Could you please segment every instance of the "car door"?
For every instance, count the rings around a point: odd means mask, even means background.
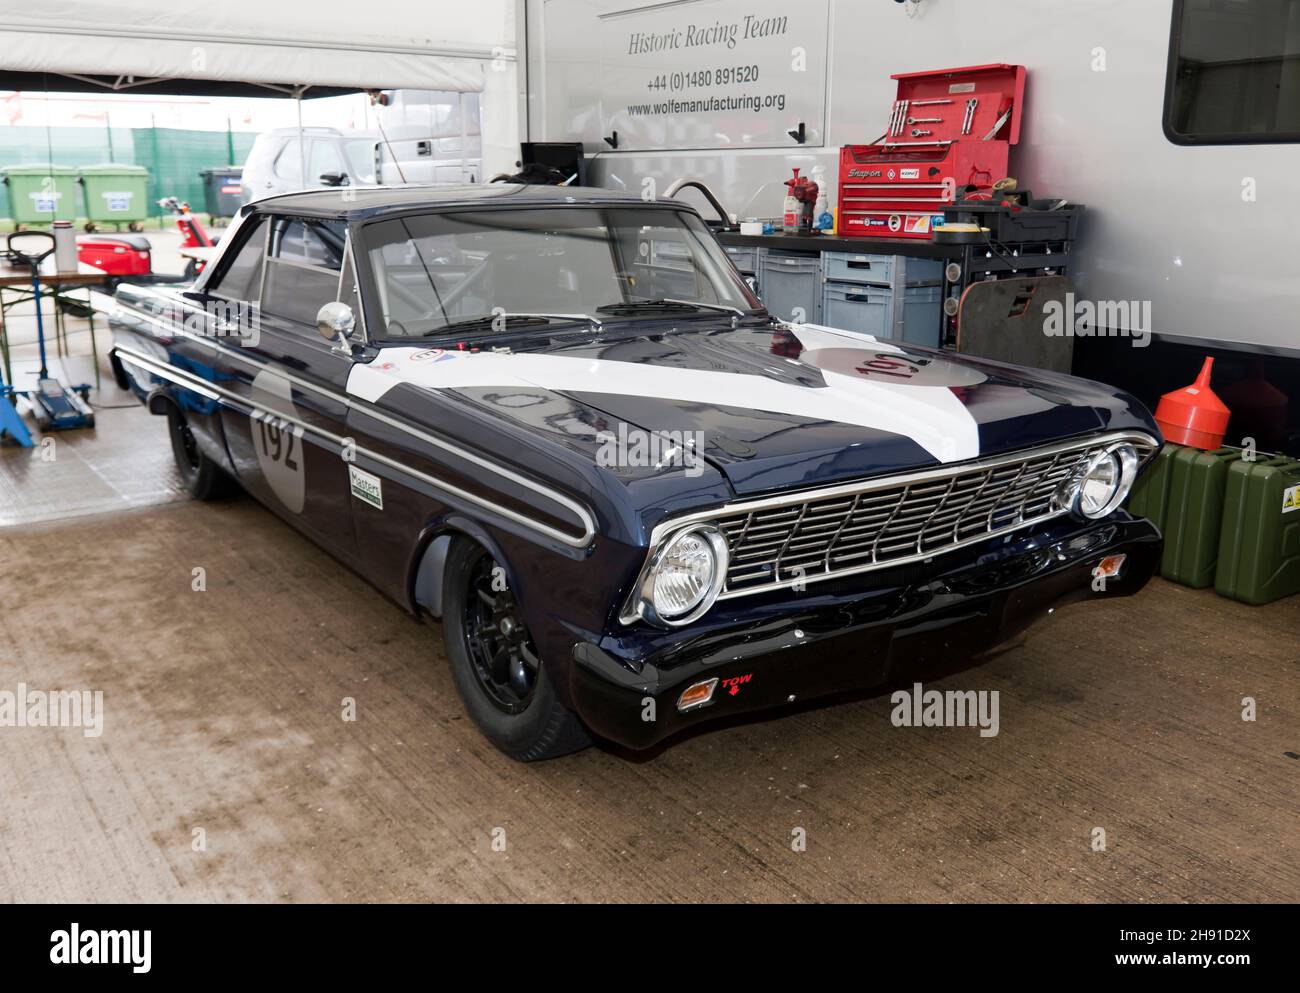
[[[343,296],[351,304],[354,292],[349,264],[346,287],[341,290],[348,247],[346,229],[341,222],[275,214],[265,221],[264,260],[257,299],[256,334],[248,335],[235,353],[226,348],[233,391],[238,394],[227,425],[227,442],[242,483],[271,509],[338,555],[350,560],[355,552],[349,482],[350,445],[347,436],[344,391],[353,356],[321,338],[315,324],[320,307]]]

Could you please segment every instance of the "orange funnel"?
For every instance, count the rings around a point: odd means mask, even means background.
[[[1155,416],[1157,423],[1169,442],[1205,450],[1220,448],[1230,419],[1230,410],[1209,387],[1214,359],[1207,356],[1200,373],[1193,385],[1165,394],[1160,401]]]

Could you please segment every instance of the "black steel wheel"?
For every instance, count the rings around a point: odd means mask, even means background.
[[[230,489],[230,479],[217,464],[202,453],[191,428],[184,416],[173,407],[167,414],[169,435],[175,463],[185,489],[196,499],[205,500],[217,499],[226,495]]]
[[[442,609],[445,648],[454,683],[468,713],[483,734],[505,754],[523,762],[565,755],[588,746],[592,740],[581,720],[560,701],[527,626],[516,592],[506,580],[506,574],[492,554],[480,544],[464,536],[454,538],[448,549],[444,572]]]
[[[514,594],[504,582],[505,572],[488,552],[480,548],[480,553],[470,569],[469,583],[471,596],[465,600],[463,622],[474,674],[485,695],[506,714],[518,714],[526,709],[534,697],[541,664]]]

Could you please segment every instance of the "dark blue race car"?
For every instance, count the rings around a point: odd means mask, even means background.
[[[193,289],[119,288],[113,361],[117,376],[168,422],[177,464],[194,497],[212,497],[231,479],[407,609],[439,618],[455,683],[479,728],[507,754],[527,761],[573,751],[596,736],[641,749],[699,721],[880,684],[918,659],[983,651],[1064,601],[1136,593],[1153,574],[1161,547],[1159,531],[1119,507],[1161,438],[1148,412],[1131,397],[1089,382],[775,319],[764,311],[696,212],[676,202],[651,203],[602,191],[495,185],[483,187],[307,192],[248,205]]]

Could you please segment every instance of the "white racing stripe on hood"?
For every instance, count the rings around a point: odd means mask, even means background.
[[[755,375],[535,353],[445,351],[412,347],[385,347],[371,364],[355,364],[348,378],[347,393],[374,403],[392,388],[403,383],[431,389],[531,387],[566,393],[603,393],[756,410],[861,426],[910,438],[941,462],[965,461],[980,456],[978,423],[949,386],[974,384],[984,378],[963,368],[964,380],[941,385],[890,382],[837,372],[806,361],[772,356],[772,363],[794,361],[823,376],[826,387],[808,387]],[[860,350],[865,355],[903,355],[902,350],[885,342],[811,325],[790,328],[809,352]]]

